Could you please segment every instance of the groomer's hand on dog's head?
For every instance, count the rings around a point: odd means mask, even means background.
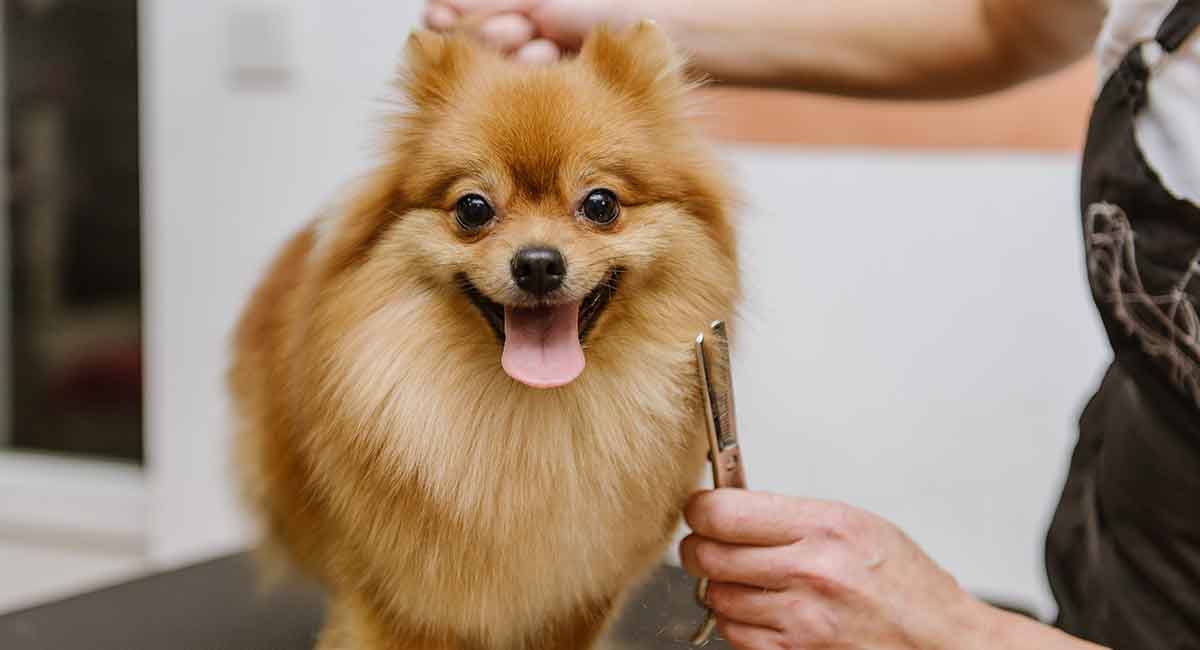
[[[425,24],[431,29],[438,31],[464,30],[476,38],[522,62],[540,64],[553,62],[565,54],[577,52],[588,34],[599,25],[627,26],[628,22],[610,0],[429,0],[424,15]]]

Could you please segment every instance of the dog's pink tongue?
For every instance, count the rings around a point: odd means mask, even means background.
[[[568,384],[579,376],[586,364],[579,338],[578,320],[581,303],[576,303],[530,309],[505,307],[505,341],[502,356],[502,368],[514,379],[535,388],[551,388]]]

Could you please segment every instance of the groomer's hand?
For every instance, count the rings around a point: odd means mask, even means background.
[[[684,567],[693,575],[709,577],[708,604],[718,614],[720,633],[738,650],[780,650],[788,648],[871,648],[875,650],[991,647],[981,642],[993,611],[964,592],[947,572],[939,567],[896,527],[879,517],[845,505],[734,489],[697,493],[686,510],[685,517],[694,533],[681,542],[680,553]]]
[[[423,20],[430,29],[444,31],[464,26],[475,35],[494,47],[512,55],[518,59],[533,63],[543,63],[555,61],[564,53],[578,49],[587,33],[598,24],[626,19],[631,13],[618,11],[616,0],[428,0]]]

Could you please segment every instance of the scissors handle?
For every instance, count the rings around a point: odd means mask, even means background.
[[[690,644],[695,647],[702,647],[708,644],[710,640],[717,623],[717,619],[715,615],[712,611],[707,611],[705,620],[701,626],[690,641]],[[706,589],[707,586],[707,580],[703,578],[701,582]]]
[[[715,458],[710,454],[713,467],[714,479],[714,487],[732,487],[745,488],[746,484],[739,451],[737,445],[718,451],[714,446]],[[695,647],[701,647],[707,645],[715,628],[717,621],[715,614],[707,608],[706,600],[709,583],[708,578],[700,578],[697,584],[696,597],[700,606],[706,608],[706,616],[704,622],[689,642]]]
[[[746,488],[746,482],[739,447],[735,445],[716,452],[716,459],[712,459],[714,476],[714,487],[725,488]]]

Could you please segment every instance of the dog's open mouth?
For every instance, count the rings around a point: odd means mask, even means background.
[[[612,269],[582,301],[551,303],[530,307],[503,305],[488,298],[462,273],[457,278],[462,291],[485,319],[503,346],[502,365],[507,373],[515,379],[533,387],[548,388],[569,384],[582,372],[584,364],[582,344],[614,296],[620,281],[621,269]]]

